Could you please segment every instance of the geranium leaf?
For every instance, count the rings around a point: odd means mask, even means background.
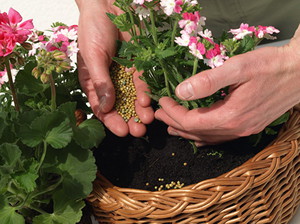
[[[36,181],[38,177],[39,177],[37,173],[38,161],[34,160],[35,159],[31,159],[24,162],[23,167],[25,170],[24,172],[20,172],[14,175],[14,178],[21,188],[22,188],[28,193],[29,193],[35,190],[36,186],[37,186],[35,181]]]
[[[23,216],[17,213],[15,208],[10,206],[9,205],[6,201],[3,195],[0,195],[0,224],[25,224],[25,220]]]
[[[84,206],[85,205],[83,201],[76,202],[74,201],[69,201],[67,206],[64,208],[57,208],[55,200],[54,202],[54,212],[50,214],[45,214],[37,216],[33,219],[33,224],[61,224],[59,223],[67,224],[71,224],[78,223],[80,220],[82,215],[82,211],[81,210]],[[60,200],[61,202],[64,197],[62,194]]]
[[[88,149],[90,149],[99,145],[105,136],[105,133],[104,128],[101,122],[95,119],[90,119],[83,121],[74,131],[74,139],[78,145],[79,145],[83,148]]]
[[[67,145],[71,140],[73,133],[71,128],[69,124],[71,122],[63,112],[55,111],[53,112],[47,112],[33,120],[31,124],[22,126],[20,131],[20,135],[23,143],[31,147],[35,147],[43,141],[45,141],[50,144],[54,148],[61,148]]]
[[[28,63],[25,67],[24,69],[19,71],[16,77],[15,85],[18,92],[25,95],[30,96],[35,96],[35,95],[44,91],[50,86],[48,84],[44,84],[39,80],[34,77],[33,76],[31,73],[32,69],[35,67],[34,63]]]
[[[60,175],[63,179],[62,186],[60,190],[63,192],[65,201],[69,199],[74,201],[85,198],[92,190],[92,182],[96,176],[97,167],[95,164],[95,159],[91,150],[82,149],[80,146],[73,142],[65,148],[61,150],[49,150],[47,156],[45,160],[45,164],[48,168],[44,169],[45,172],[56,173]]]
[[[3,161],[4,159],[4,164],[5,164],[11,167],[14,167],[18,160],[20,159],[21,155],[21,151],[17,145],[8,143],[3,143],[5,144],[0,145],[0,159],[1,157]]]
[[[4,122],[4,119],[0,117],[0,138],[1,140],[2,134],[6,126]]]
[[[58,110],[64,112],[68,117],[72,125],[73,124],[75,127],[76,123],[75,111],[76,109],[76,102],[68,102],[63,104],[58,107]]]
[[[73,133],[72,129],[70,125],[70,121],[67,117],[64,121],[59,124],[59,126],[55,127],[48,132],[46,136],[46,142],[52,146],[53,148],[58,149],[65,147],[68,143],[69,144],[72,138]]]

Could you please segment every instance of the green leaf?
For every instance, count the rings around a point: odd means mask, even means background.
[[[24,171],[26,172],[20,172],[14,175],[14,178],[21,188],[22,188],[28,193],[34,191],[37,185],[36,186],[36,181],[39,176],[37,172],[37,168],[39,164],[36,160],[32,159],[25,161],[23,165],[26,170]]]
[[[117,27],[121,32],[129,31],[132,27],[133,25],[130,21],[130,19],[128,13],[124,13],[122,14],[121,14],[115,17],[113,21],[112,21]]]
[[[250,36],[245,36],[240,42],[240,44],[238,48],[235,52],[235,54],[240,54],[245,53],[254,49],[255,45],[255,43],[252,37]]]
[[[62,186],[59,192],[61,191],[64,196],[65,201],[69,199],[73,201],[83,199],[91,192],[92,188],[92,182],[96,176],[97,167],[95,164],[95,159],[91,150],[82,149],[81,147],[76,144],[72,142],[65,148],[61,150],[49,150],[45,159],[45,167],[44,172],[53,173],[59,174],[63,179]]]
[[[68,145],[72,139],[73,133],[72,129],[70,125],[70,121],[67,117],[63,122],[61,122],[59,126],[55,127],[50,131],[47,133],[46,138],[46,142],[56,149],[60,149]]]
[[[70,124],[70,120],[63,112],[55,111],[53,112],[46,112],[42,115],[33,120],[31,124],[22,126],[19,134],[24,144],[30,147],[34,147],[41,143],[41,142],[45,141],[50,144],[54,148],[61,148],[66,146],[71,141],[73,133]]]
[[[0,224],[25,224],[25,220],[24,217],[16,212],[16,208],[9,206],[9,205],[6,201],[3,195],[0,195]]]
[[[4,119],[0,117],[0,138],[1,140],[2,134],[6,126],[4,122]]]
[[[76,106],[76,102],[68,102],[63,104],[58,107],[58,111],[64,112],[67,116],[69,119],[71,123],[71,124],[76,125],[76,119],[75,114]]]
[[[111,58],[117,63],[124,66],[128,68],[131,68],[133,66],[134,62],[127,59],[119,58],[115,57]]]
[[[176,53],[175,48],[169,48],[164,50],[156,49],[155,52],[156,56],[161,59],[168,58],[166,57],[174,56],[177,52]]]
[[[0,159],[1,157],[3,161],[4,159],[4,164],[11,167],[14,167],[19,159],[20,159],[22,151],[21,153],[21,151],[17,145],[9,143],[5,143],[1,145],[0,146]]]
[[[267,135],[273,135],[277,134],[277,130],[276,132],[274,129],[267,127],[264,129],[264,130]]]
[[[270,124],[267,126],[272,127],[273,127],[284,123],[288,120],[290,115],[289,112],[287,112],[285,113],[278,118]]]
[[[112,22],[113,22],[116,17],[116,15],[111,13],[106,13],[106,14]]]
[[[89,149],[96,147],[100,144],[105,136],[105,133],[104,128],[101,122],[95,119],[88,119],[81,123],[74,131],[74,139],[78,145],[80,145],[82,148]]]
[[[79,222],[81,218],[82,214],[81,210],[84,206],[85,205],[83,201],[77,202],[73,201],[73,202],[69,201],[67,206],[64,208],[56,208],[56,201],[54,201],[54,212],[50,214],[45,214],[37,216],[33,219],[33,224],[74,224]],[[60,200],[61,202],[64,197],[62,194]]]
[[[16,77],[15,86],[18,92],[18,93],[23,94],[29,96],[35,96],[36,94],[44,92],[49,86],[48,84],[44,84],[39,80],[34,77],[31,72],[35,65],[34,63],[28,63],[25,67],[24,69],[19,71]]]

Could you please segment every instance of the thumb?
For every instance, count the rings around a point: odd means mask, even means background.
[[[243,82],[245,78],[239,75],[240,73],[238,67],[242,67],[234,61],[238,61],[238,56],[235,55],[236,59],[232,60],[232,58],[225,62],[222,66],[212,69],[206,70],[195,75],[187,79],[181,83],[177,86],[175,92],[178,97],[183,100],[193,100],[206,97],[211,95],[220,89],[227,86]]]
[[[88,68],[83,59],[81,54],[79,52],[78,57],[78,65],[79,79],[82,87],[84,91],[89,99],[90,103],[93,103],[94,105],[98,105],[99,111],[102,113],[106,113],[110,112],[114,105],[115,99],[115,93],[113,85],[109,75],[109,65],[101,60],[97,60],[97,63],[94,63],[94,66],[91,66]],[[93,99],[93,102],[90,101]],[[90,82],[87,81],[90,80]]]

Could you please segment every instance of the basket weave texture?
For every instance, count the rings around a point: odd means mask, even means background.
[[[292,218],[300,202],[300,159],[299,155],[300,143],[300,104],[292,108],[290,118],[281,130],[274,142],[252,158],[240,166],[216,178],[207,180],[179,189],[174,189],[154,192],[136,189],[122,188],[115,186],[99,173],[95,181],[93,191],[86,200],[92,205],[93,212],[99,223],[181,223],[225,224],[248,223],[262,224],[266,223],[275,224],[286,224]]]

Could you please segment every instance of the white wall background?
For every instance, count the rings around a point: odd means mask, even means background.
[[[79,14],[75,0],[0,0],[0,12],[8,12],[9,8],[11,7],[18,11],[23,17],[23,21],[29,19],[33,19],[33,22],[36,29],[40,30],[44,30],[49,28],[53,22],[62,22],[68,25],[78,24],[78,18]]]
[[[53,22],[62,22],[68,25],[78,24],[78,20],[79,12],[76,5],[75,0],[0,0],[0,12],[8,12],[9,8],[11,7],[18,11],[23,17],[23,21],[29,19],[33,19],[33,22],[36,29],[40,30],[44,30],[49,28]],[[300,212],[298,208],[298,212],[293,219],[289,224],[300,224]],[[105,1],[101,0],[99,1]]]

